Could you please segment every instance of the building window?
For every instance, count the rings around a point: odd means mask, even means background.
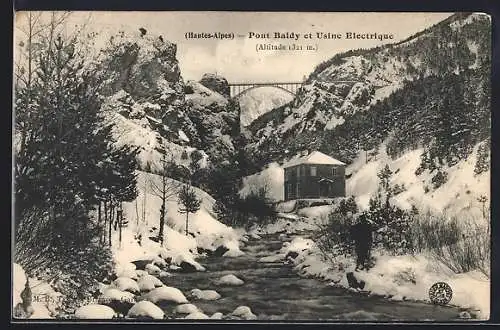
[[[299,197],[300,195],[300,183],[299,181],[296,185],[296,196]]]
[[[337,168],[333,167],[332,170],[332,175],[335,176],[337,175]]]
[[[296,174],[298,178],[300,175],[300,166],[297,166],[296,170]]]
[[[311,176],[316,176],[317,174],[317,168],[314,166],[313,166],[309,169],[311,169]]]

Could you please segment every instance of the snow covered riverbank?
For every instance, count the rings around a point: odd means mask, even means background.
[[[449,304],[463,308],[476,319],[487,320],[490,314],[490,280],[483,274],[476,271],[460,274],[456,274],[444,265],[428,256],[422,254],[413,256],[391,256],[378,249],[373,253],[376,260],[375,266],[367,271],[354,271],[355,263],[354,258],[344,257],[337,257],[335,263],[326,259],[311,239],[304,238],[299,236],[288,242],[284,243],[279,255],[273,258],[292,262],[296,271],[302,276],[308,277],[313,276],[329,281],[331,285],[344,287],[356,291],[360,290],[350,288],[346,274],[352,272],[357,280],[365,282],[363,291],[370,294],[382,296],[394,301],[410,300],[429,302],[429,289],[435,282],[447,282],[453,290],[453,296]]]

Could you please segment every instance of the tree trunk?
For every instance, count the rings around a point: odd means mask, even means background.
[[[115,211],[115,206],[114,202],[111,202],[111,209],[110,211],[111,221],[113,225],[113,229],[115,232],[117,228],[116,224]]]
[[[98,204],[98,219],[99,237],[99,241],[101,245],[102,243],[102,232],[103,230],[101,220],[101,201],[99,201]]]
[[[160,216],[159,231],[158,238],[161,244],[163,244],[163,237],[165,221],[166,211],[166,178],[164,175],[162,178],[162,203],[160,211],[161,212]]]
[[[103,242],[105,245],[106,241],[106,229],[108,221],[107,205],[107,201],[105,201],[103,202],[104,206],[104,224],[102,233],[103,235]]]
[[[146,181],[145,179],[144,186],[144,198],[143,203],[142,218],[143,216],[142,221],[146,223],[147,226],[146,215],[146,210],[147,192],[147,188]]]
[[[186,231],[186,236],[188,236],[188,218],[189,212],[186,212],[186,226],[185,233]]]
[[[118,223],[119,229],[119,246],[121,249],[122,243],[122,218],[123,216],[122,205],[120,202],[119,209],[117,212]]]
[[[139,224],[139,213],[138,204],[138,200],[137,197],[135,201],[136,217],[136,228],[138,228]]]
[[[111,238],[112,236],[112,223],[113,221],[111,215],[112,215],[111,211],[112,207],[112,205],[110,205],[110,210],[109,223],[108,240],[108,245],[111,246],[112,246]]]

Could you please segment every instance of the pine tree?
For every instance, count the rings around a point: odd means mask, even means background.
[[[184,185],[179,193],[179,201],[182,205],[178,212],[186,215],[186,223],[185,232],[188,236],[189,220],[189,213],[194,213],[199,210],[201,205],[201,201],[197,198],[194,190],[188,185]]]

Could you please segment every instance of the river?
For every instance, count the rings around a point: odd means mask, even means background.
[[[392,301],[379,297],[349,291],[344,288],[331,286],[326,282],[318,279],[299,277],[291,266],[280,262],[258,262],[260,258],[278,253],[284,240],[291,240],[289,236],[285,238],[273,233],[272,235],[262,235],[262,239],[248,241],[242,249],[246,254],[239,257],[207,257],[199,260],[207,268],[207,272],[175,273],[165,281],[167,285],[176,287],[188,294],[193,288],[216,290],[222,297],[217,301],[190,300],[206,314],[210,316],[217,311],[227,315],[240,305],[249,306],[259,320],[319,320],[418,321],[430,320],[439,321],[457,320],[460,310],[454,307],[433,305],[421,302],[399,301]],[[217,286],[214,281],[226,274],[234,274],[245,282],[242,286]],[[165,307],[167,314],[172,312]]]

